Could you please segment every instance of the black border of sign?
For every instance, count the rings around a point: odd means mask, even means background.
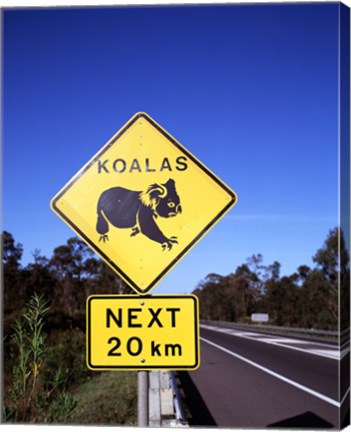
[[[92,295],[87,299],[86,304],[86,362],[89,369],[94,371],[109,370],[147,370],[158,369],[181,370],[196,370],[200,365],[200,357],[199,326],[199,305],[198,298],[192,294],[187,295],[159,295],[143,297],[135,295]],[[194,304],[194,319],[195,349],[195,364],[182,366],[168,364],[164,366],[156,365],[148,365],[130,366],[126,365],[122,366],[94,366],[91,362],[91,342],[90,338],[91,332],[91,304],[93,300],[100,300],[98,299],[109,300],[109,299],[114,300],[118,299],[121,300],[130,299],[144,301],[157,300],[162,299],[193,300]]]
[[[140,295],[147,295],[154,287],[168,272],[217,222],[236,202],[237,198],[234,192],[230,189],[205,166],[190,153],[149,116],[145,113],[137,113],[90,161],[82,170],[78,172],[54,198],[51,203],[52,209],[99,255]],[[215,218],[184,248],[146,288],[142,289],[114,262],[88,237],[59,209],[56,203],[92,165],[96,163],[107,150],[140,118],[144,118],[184,154],[210,177],[215,182],[224,190],[226,191],[231,198],[229,202]]]

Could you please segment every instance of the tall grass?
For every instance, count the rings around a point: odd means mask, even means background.
[[[74,400],[64,392],[58,391],[55,399],[51,398],[52,390],[59,388],[60,378],[60,369],[51,385],[51,391],[48,391],[42,378],[42,371],[47,352],[43,330],[45,316],[48,310],[47,303],[42,296],[35,293],[30,299],[26,306],[26,312],[13,324],[13,333],[11,337],[12,355],[11,385],[9,397],[5,398],[4,413],[4,422],[26,423],[33,422],[59,422],[62,417],[66,417],[74,408],[76,404]]]
[[[43,334],[44,317],[48,309],[43,298],[35,293],[28,302],[26,313],[24,313],[21,319],[17,319],[13,327],[14,333],[12,337],[14,344],[17,349],[17,357],[13,365],[12,372],[13,384],[12,391],[14,415],[14,420],[18,422],[27,422],[31,419],[33,408],[33,402],[37,396],[39,380],[38,380],[44,360],[45,352],[45,346]]]

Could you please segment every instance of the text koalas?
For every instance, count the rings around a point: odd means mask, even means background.
[[[134,158],[129,160],[122,158],[117,158],[112,160],[108,159],[99,159],[97,165],[97,173],[101,174],[118,173],[116,174],[129,173],[151,173],[160,172],[183,171],[187,170],[188,166],[187,159],[185,156],[180,156],[174,159],[164,157],[158,162],[154,161],[150,158]]]

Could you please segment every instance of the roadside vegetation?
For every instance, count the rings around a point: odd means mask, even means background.
[[[97,425],[102,424],[118,426],[136,426],[137,422],[136,394],[137,394],[137,372],[117,372],[113,371],[100,373],[92,379],[88,379],[84,383],[73,390],[72,395],[77,404],[76,409],[72,411],[68,419],[71,424],[84,425]]]
[[[229,275],[209,274],[199,284],[193,293],[198,296],[200,304],[200,315],[203,320],[226,321],[240,323],[250,323],[251,313],[264,313],[269,314],[269,324],[276,326],[294,327],[310,329],[329,330],[337,330],[339,313],[341,314],[342,325],[347,328],[349,324],[349,258],[342,235],[337,228],[330,231],[322,247],[318,249],[313,257],[314,268],[302,265],[291,275],[280,276],[281,264],[276,261],[269,265],[264,265],[262,254],[254,255]],[[338,306],[339,294],[341,293],[340,312]]]
[[[92,372],[85,365],[85,305],[87,297],[92,294],[131,294],[132,290],[101,260],[97,257],[85,243],[75,237],[68,239],[67,244],[56,247],[51,258],[43,257],[38,249],[33,252],[33,261],[24,267],[21,263],[23,248],[7,231],[2,233],[3,307],[3,342],[2,423],[29,423],[107,425],[125,425],[132,426],[136,424],[137,400],[136,372]],[[329,232],[325,241],[313,258],[315,265],[312,269],[303,264],[290,276],[280,276],[280,262],[264,266],[261,254],[254,255],[229,275],[208,274],[193,291],[200,299],[200,319],[248,323],[252,313],[268,313],[272,325],[334,330],[338,327],[338,305],[339,283],[344,292],[341,304],[341,311],[346,326],[348,321],[349,281],[349,259],[342,237],[336,228]]]
[[[107,293],[132,293],[130,289],[100,260],[96,258],[91,250],[83,242],[76,238],[69,239],[66,245],[57,247],[50,259],[41,256],[39,250],[33,253],[34,262],[25,267],[21,267],[22,245],[16,242],[10,233],[3,231],[2,238],[3,252],[2,258],[3,274],[3,348],[2,423],[79,424],[93,424],[135,425],[137,408],[136,372],[92,372],[86,367],[85,354],[85,305],[86,299],[90,294]]]

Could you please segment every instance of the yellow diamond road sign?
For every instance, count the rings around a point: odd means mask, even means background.
[[[199,314],[197,297],[191,295],[177,296],[160,295],[148,297],[121,295],[93,295],[87,299],[87,364],[90,369],[97,370],[128,369],[146,370],[155,369],[166,369],[181,370],[196,369],[199,365],[200,360],[199,347]]]
[[[138,113],[110,139],[107,143],[63,188],[51,201],[51,208],[139,294],[147,294],[168,272],[213,226],[236,202],[236,194],[159,125],[145,113]]]

